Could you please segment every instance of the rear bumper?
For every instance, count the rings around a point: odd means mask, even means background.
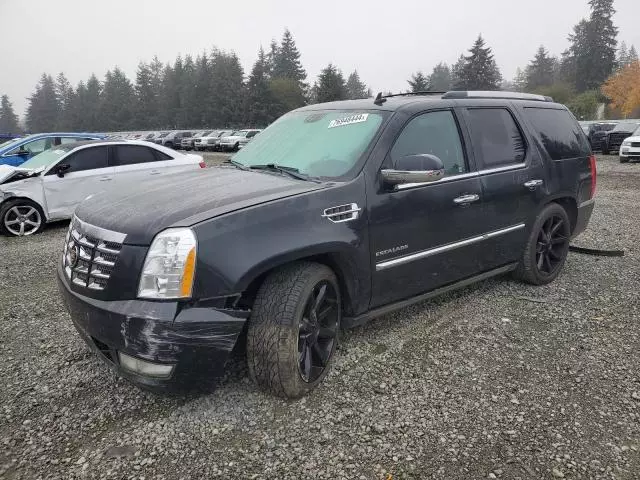
[[[224,373],[225,364],[249,315],[248,311],[227,310],[211,308],[187,307],[175,302],[154,302],[141,300],[121,301],[102,301],[80,295],[70,289],[62,268],[58,266],[57,278],[62,298],[77,331],[90,348],[113,370],[119,375],[138,385],[156,390],[181,391],[205,388]],[[118,351],[155,364],[174,365],[173,373],[167,378],[159,378],[140,375],[122,367],[119,360]]]
[[[595,199],[591,199],[583,203],[578,206],[578,210],[576,224],[572,234],[572,238],[576,237],[586,230],[594,208],[595,206]]]

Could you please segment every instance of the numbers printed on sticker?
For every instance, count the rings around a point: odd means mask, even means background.
[[[328,128],[333,128],[341,126],[353,124],[358,123],[366,122],[369,114],[367,113],[357,114],[348,116],[341,119],[337,119],[333,120],[329,123]]]

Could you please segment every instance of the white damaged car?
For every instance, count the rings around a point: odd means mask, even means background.
[[[207,167],[200,155],[180,153],[168,148],[143,141],[117,141],[99,140],[61,145],[45,151],[33,157],[18,167],[0,165],[0,233],[15,236],[31,235],[40,231],[47,222],[70,218],[78,204],[90,195],[131,182],[137,186],[145,180],[184,171]]]

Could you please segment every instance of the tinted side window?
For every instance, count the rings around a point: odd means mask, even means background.
[[[400,157],[415,154],[431,154],[440,158],[445,166],[446,176],[460,174],[468,171],[465,160],[461,140],[455,119],[451,111],[439,111],[422,114],[412,119],[404,128],[393,147],[390,154],[394,166]]]
[[[578,124],[566,110],[535,108],[524,108],[525,114],[531,122],[533,126],[538,133],[545,149],[553,160],[559,160],[584,156],[588,156],[590,152],[588,141]]]
[[[151,149],[149,150],[152,150],[156,158],[156,160],[160,161],[171,160],[174,158],[168,155],[163,152],[157,150]]]
[[[14,155],[21,150],[25,150],[29,152],[33,155],[36,155],[51,147],[51,138],[42,138],[24,144],[21,146],[16,148],[9,152],[8,151],[8,155]]]
[[[526,149],[524,140],[521,133],[510,112],[503,108],[481,109],[468,109],[467,113],[474,151],[480,155],[484,168],[493,168],[520,163],[524,160]]]
[[[91,147],[83,149],[71,155],[62,161],[61,164],[67,164],[71,167],[66,171],[68,173],[108,167],[108,147],[103,146],[101,147]]]
[[[157,161],[153,150],[145,146],[133,145],[119,145],[115,147],[115,165],[121,166],[122,165],[130,165]]]

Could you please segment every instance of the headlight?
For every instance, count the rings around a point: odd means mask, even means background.
[[[629,140],[624,140],[622,143],[623,146],[630,146],[632,142]]]
[[[191,297],[195,271],[196,255],[196,239],[192,230],[185,228],[172,228],[159,233],[154,239],[147,254],[140,279],[138,293],[138,298],[155,299],[168,299],[187,298]]]

